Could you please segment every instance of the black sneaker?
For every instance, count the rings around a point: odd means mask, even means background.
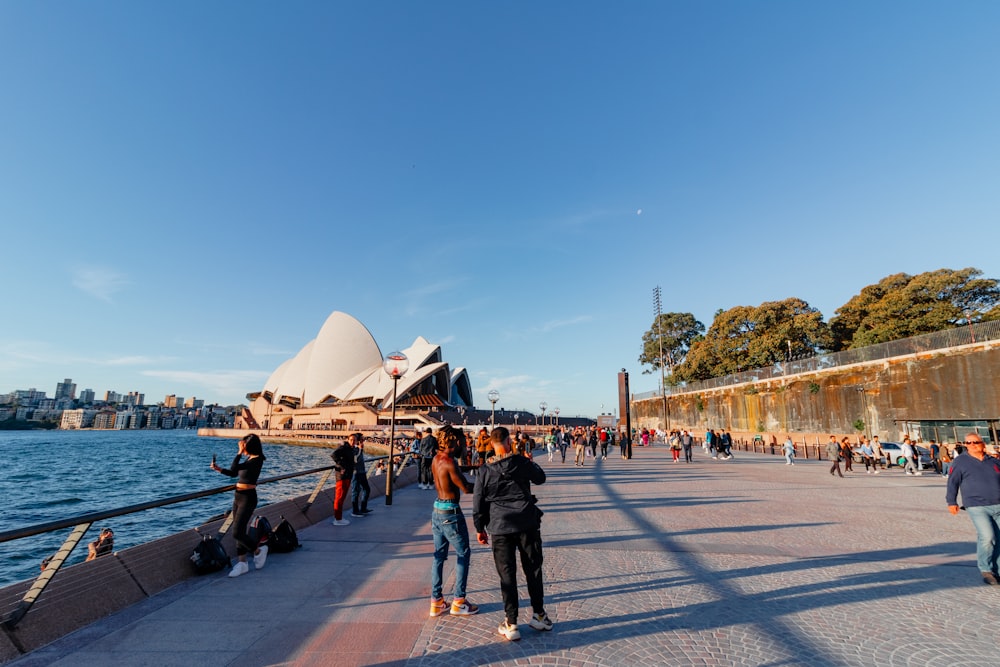
[[[367,509],[361,509],[361,513],[365,515],[369,514],[373,512],[373,510],[365,508]]]

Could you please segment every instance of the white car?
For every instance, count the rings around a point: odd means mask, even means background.
[[[887,467],[894,465],[905,466],[906,460],[902,453],[902,448],[901,444],[893,442],[880,442],[884,454]],[[933,462],[927,449],[919,446],[914,447],[918,454],[920,463],[922,468],[933,468]],[[862,460],[858,447],[853,450],[853,457],[854,461],[860,463]]]

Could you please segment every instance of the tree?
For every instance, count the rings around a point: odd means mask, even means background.
[[[1000,300],[1000,289],[996,280],[981,278],[982,272],[972,267],[959,270],[941,269],[912,276],[905,274],[895,274],[865,288],[837,311],[829,326],[834,336],[833,349],[850,349],[946,329],[968,322],[991,318]]]
[[[670,368],[672,376],[673,369],[684,360],[693,341],[697,340],[705,332],[705,326],[690,313],[662,313],[653,323],[651,329],[643,334],[643,348],[638,361],[651,367],[642,372],[648,374],[659,370],[663,367]]]
[[[691,381],[718,377],[748,369],[769,366],[805,352],[813,353],[829,345],[829,334],[820,312],[801,299],[789,298],[782,301],[766,302],[757,307],[739,306],[718,313],[704,338],[693,342],[684,362],[676,371],[678,378]]]

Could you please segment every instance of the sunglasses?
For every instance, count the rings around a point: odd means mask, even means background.
[[[975,444],[982,445],[985,443],[982,441],[965,441],[961,444],[970,445]]]

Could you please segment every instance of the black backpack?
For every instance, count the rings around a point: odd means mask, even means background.
[[[220,540],[216,537],[204,534],[201,541],[192,552],[190,559],[196,572],[200,574],[206,574],[216,572],[229,566],[230,560]]]
[[[276,553],[285,553],[290,552],[301,546],[297,538],[296,532],[292,525],[282,516],[280,522],[271,534],[271,538],[268,544],[269,550]]]
[[[257,546],[268,544],[272,533],[271,527],[267,518],[261,515],[258,515],[253,518],[248,527],[247,533],[251,543]]]

